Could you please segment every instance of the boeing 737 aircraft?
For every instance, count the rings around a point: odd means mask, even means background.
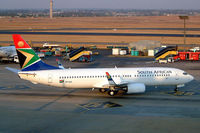
[[[20,62],[21,70],[17,70],[12,68],[6,68],[9,70],[17,73],[21,79],[30,81],[35,84],[39,83],[42,84],[59,87],[74,88],[96,88],[103,92],[108,91],[109,95],[113,96],[118,93],[119,89],[129,94],[132,93],[141,93],[145,92],[146,86],[149,85],[155,86],[166,85],[172,85],[178,87],[180,87],[194,79],[193,77],[184,71],[179,69],[173,68],[156,67],[134,68],[98,68],[76,69],[65,69],[61,67],[56,67],[49,65],[45,63],[39,58],[28,44],[22,39],[20,35],[13,35],[14,42],[16,49]]]

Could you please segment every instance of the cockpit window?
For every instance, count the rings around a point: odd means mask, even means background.
[[[188,73],[184,72],[183,75],[188,75]]]

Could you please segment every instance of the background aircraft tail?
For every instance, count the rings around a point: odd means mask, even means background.
[[[30,71],[43,70],[56,69],[60,69],[57,67],[51,66],[43,62],[34,51],[26,42],[20,35],[16,34],[14,34],[13,37],[14,42],[17,53],[22,71]]]

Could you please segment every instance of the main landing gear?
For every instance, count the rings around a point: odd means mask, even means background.
[[[119,91],[113,88],[108,89],[104,88],[100,88],[99,91],[99,92],[104,93],[108,91],[108,94],[111,96],[113,96],[117,94],[118,92]]]
[[[100,87],[99,92],[103,93],[107,91],[105,88],[101,88]]]
[[[118,92],[114,86],[110,86],[108,93],[110,96],[113,96],[117,94]]]
[[[116,90],[109,90],[108,93],[110,96],[113,96],[117,94],[119,92]]]

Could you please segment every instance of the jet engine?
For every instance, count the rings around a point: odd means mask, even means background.
[[[136,93],[144,93],[146,89],[145,90],[145,85],[142,83],[132,83],[130,84],[127,85],[128,90],[127,88],[127,94]]]

